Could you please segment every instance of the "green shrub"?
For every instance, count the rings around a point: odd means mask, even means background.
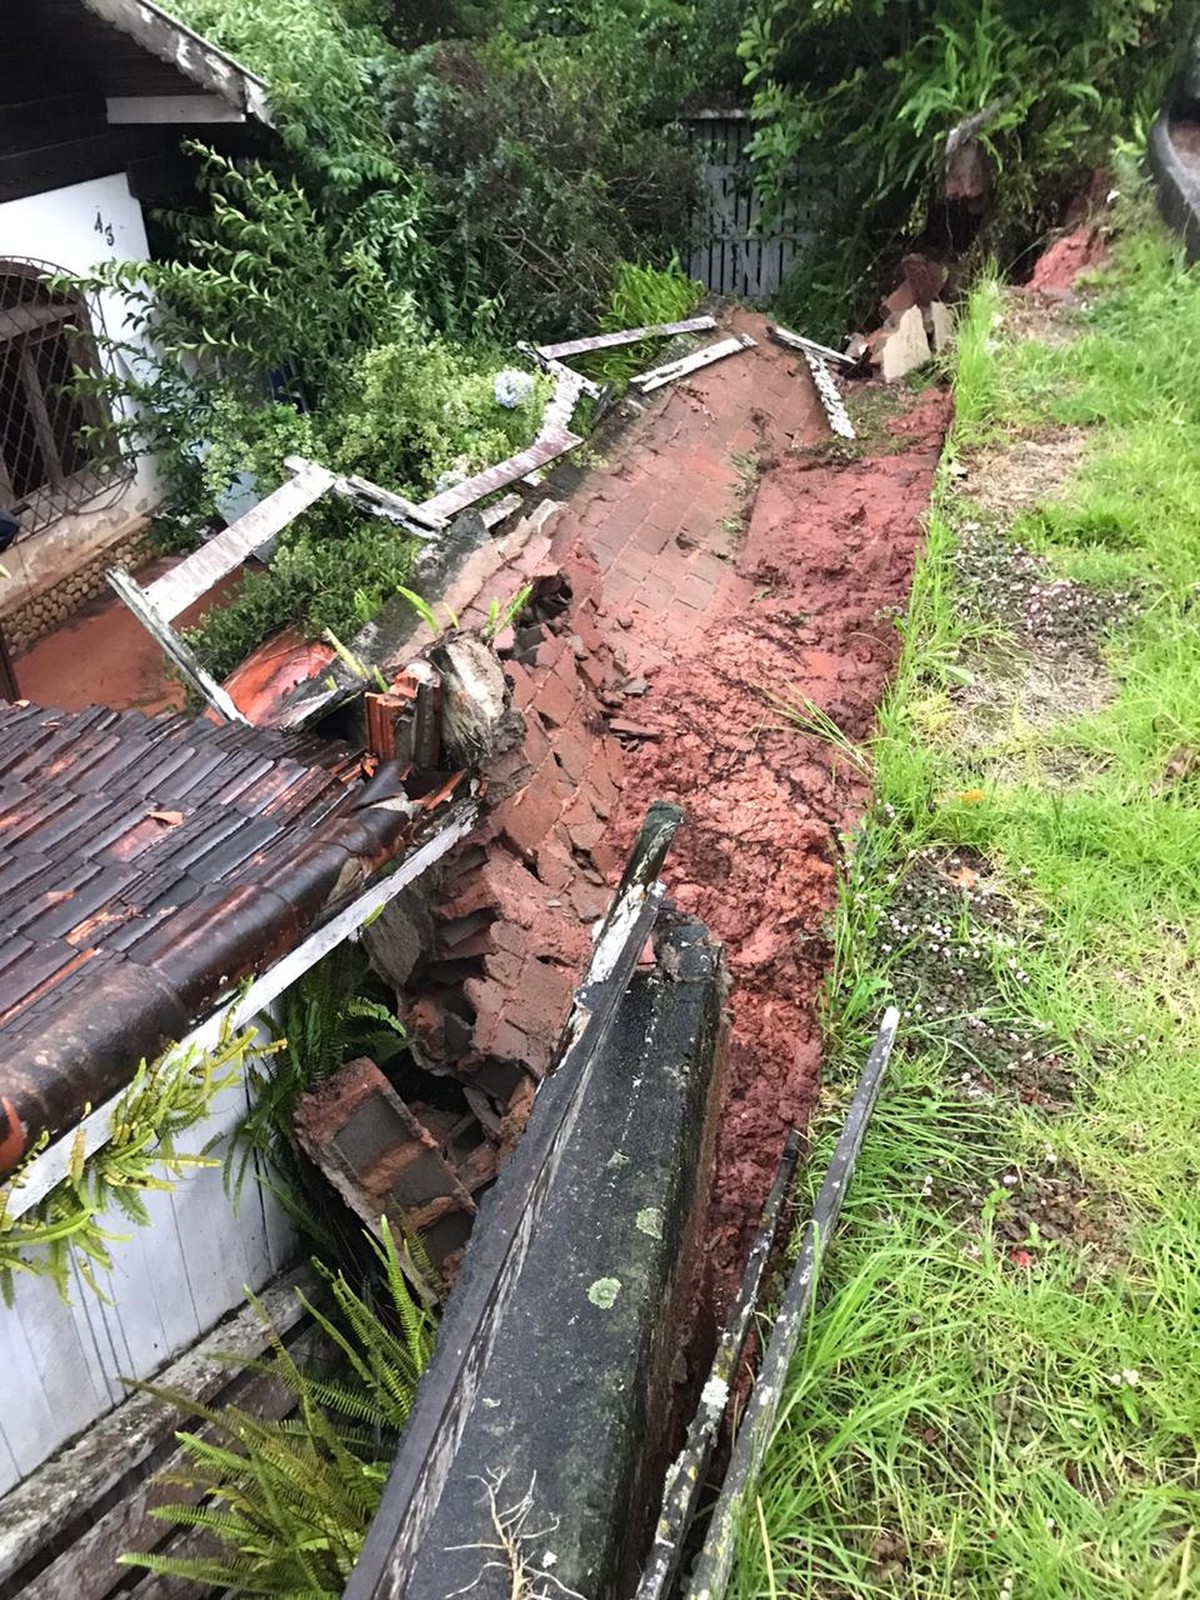
[[[615,281],[601,324],[602,331],[614,332],[630,328],[685,320],[703,297],[703,285],[688,278],[675,257],[666,271],[624,260],[618,264]],[[586,357],[578,364],[597,382],[621,385],[644,366],[658,347],[653,340]]]
[[[1070,0],[1054,6],[1019,0],[759,0],[740,41],[757,127],[751,148],[768,214],[783,207],[796,161],[818,151],[831,170],[831,251],[843,260],[844,293],[866,300],[874,289],[872,269],[881,258],[893,266],[906,238],[945,218],[943,180],[947,134],[969,119],[979,119],[975,134],[995,183],[979,247],[997,252],[1005,266],[1038,230],[1059,219],[1061,203],[1078,192],[1090,171],[1106,162],[1113,138],[1135,117],[1157,109],[1170,68],[1186,40],[1191,7],[1182,0]],[[817,300],[839,283],[833,260],[804,263],[788,293],[791,311],[808,277]]]

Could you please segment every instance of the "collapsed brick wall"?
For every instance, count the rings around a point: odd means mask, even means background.
[[[506,1111],[505,1144],[518,1133],[532,1100],[533,1083],[545,1073],[590,945],[591,929],[606,910],[620,859],[605,836],[625,780],[619,743],[605,717],[618,702],[625,673],[595,624],[601,577],[597,564],[578,556],[561,564],[551,555],[551,537],[544,530],[490,573],[485,587],[466,595],[477,574],[465,573],[446,600],[467,627],[485,624],[490,597],[508,597],[527,584],[533,592],[518,624],[496,640],[514,706],[524,720],[524,738],[486,770],[495,803],[482,827],[447,871],[433,909],[433,949],[412,975],[406,1021],[429,1060],[469,1082],[508,1085],[517,1071],[527,1088]]]
[[[393,990],[409,1039],[408,1053],[381,1073],[371,1061],[354,1061],[301,1103],[296,1122],[300,1142],[349,1204],[370,1225],[386,1214],[420,1232],[432,1260],[451,1276],[471,1228],[477,1200],[521,1135],[562,1030],[598,922],[606,911],[623,861],[606,837],[624,782],[619,715],[630,681],[622,653],[606,644],[596,623],[602,573],[594,558],[551,548],[555,526],[570,534],[571,518],[560,503],[545,500],[509,533],[474,550],[440,602],[458,624],[445,638],[418,640],[388,692],[368,694],[365,719],[379,758],[415,762],[436,723],[442,770],[468,760],[454,709],[455,697],[468,687],[488,719],[487,750],[476,765],[487,802],[483,821],[445,865],[404,892],[362,936],[373,965]],[[510,608],[518,612],[494,642],[495,656],[479,641]],[[422,781],[445,782],[445,771],[429,770]],[[436,680],[436,707],[425,697]]]

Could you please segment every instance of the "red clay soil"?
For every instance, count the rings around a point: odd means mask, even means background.
[[[114,593],[93,601],[68,623],[38,641],[14,662],[19,693],[38,705],[72,711],[96,704],[118,709],[136,708],[148,713],[181,709],[184,703],[183,684],[171,674],[161,648]],[[195,625],[210,607],[227,599],[241,581],[241,570],[228,576],[176,621],[177,629]],[[180,557],[162,557],[148,564],[136,574],[144,586],[177,564]]]
[[[900,650],[894,614],[905,604],[950,404],[940,392],[913,399],[884,442],[862,459],[845,461],[809,447],[827,433],[806,371],[765,341],[758,350],[709,369],[629,430],[608,469],[591,474],[554,542],[558,553],[571,538],[606,568],[601,626],[641,692],[616,714],[646,731],[625,741],[625,784],[611,824],[613,843],[625,850],[653,798],[678,800],[688,817],[668,860],[664,879],[676,904],[700,917],[725,944],[732,980],[732,1056],[717,1161],[711,1248],[717,1309],[729,1303],[788,1129],[805,1123],[822,1064],[819,997],[829,962],[828,923],[836,898],[836,835],[859,817],[868,793],[862,779],[830,745],[790,727],[771,706],[771,697],[815,702],[853,739],[866,735]],[[754,425],[760,469],[744,534],[728,528],[746,470],[744,425]],[[757,318],[736,321],[762,336]]]
[[[1039,257],[1027,286],[1030,289],[1053,293],[1070,291],[1083,271],[1103,266],[1110,254],[1108,245],[1096,228],[1085,223],[1057,240]]]

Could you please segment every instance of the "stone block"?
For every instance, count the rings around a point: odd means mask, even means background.
[[[887,338],[882,347],[882,377],[889,382],[898,381],[929,362],[932,354],[921,311],[915,305],[901,315],[894,330]]]
[[[950,310],[942,301],[935,301],[929,307],[928,316],[933,350],[939,353],[952,343],[954,336],[954,319]]]

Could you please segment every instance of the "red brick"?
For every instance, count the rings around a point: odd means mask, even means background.
[[[501,920],[492,924],[490,932],[493,945],[499,950],[516,953],[523,958],[528,951],[530,941],[528,929],[506,920]]]
[[[578,606],[572,616],[572,624],[576,633],[588,651],[595,652],[602,647],[602,638],[592,612]]]
[[[605,834],[605,828],[597,819],[590,822],[566,826],[573,849],[589,856],[595,847],[603,841]]]
[[[525,715],[526,729],[523,745],[524,753],[533,768],[537,768],[541,766],[550,752],[550,744],[540,717],[532,707]]]
[[[651,557],[658,557],[672,543],[678,523],[678,518],[673,516],[669,526],[661,526],[649,520],[645,521],[639,529],[633,542],[635,548],[644,552]]]
[[[503,1060],[520,1062],[531,1067],[535,1065],[534,1057],[543,1055],[543,1050],[534,1044],[507,1015],[499,1019],[493,1033],[487,1052]],[[545,1071],[544,1063],[538,1068],[539,1074]]]
[[[593,749],[593,761],[589,771],[589,781],[610,785],[615,792],[625,787],[625,773],[623,760],[619,746],[608,740],[596,740]],[[569,817],[564,813],[563,821],[569,821]]]
[[[631,577],[641,580],[648,576],[654,569],[657,564],[656,558],[635,542],[624,552],[618,569]]]
[[[527,579],[534,577],[540,574],[549,561],[553,542],[549,535],[542,534],[531,539],[514,563],[518,571]]]
[[[711,551],[701,550],[691,556],[688,566],[690,574],[698,574],[716,583],[726,576],[729,570],[727,562]]]
[[[611,883],[617,879],[625,864],[624,858],[606,837],[598,842],[592,847],[590,854],[594,865]]]
[[[568,893],[568,897],[577,915],[582,922],[593,922],[604,915],[612,898],[611,893],[607,888],[594,885],[580,878],[572,886]]]
[[[592,741],[576,717],[569,725],[557,731],[551,742],[551,748],[561,767],[575,786],[583,783],[593,758]]]
[[[524,711],[536,697],[538,687],[532,675],[523,664],[509,661],[504,664],[504,671],[512,686],[512,703],[519,710]]]
[[[569,681],[556,670],[540,678],[536,695],[535,706],[547,727],[562,727],[569,721],[579,696],[580,686],[573,673]]]
[[[606,608],[611,611],[620,611],[630,603],[639,592],[642,580],[640,577],[634,577],[619,569],[611,572],[607,575],[604,586],[604,595]]]
[[[688,460],[688,467],[696,477],[723,488],[736,481],[738,475],[736,467],[728,461],[699,450],[692,453]]]
[[[537,870],[539,881],[554,895],[560,895],[572,880],[575,870],[566,839],[565,831],[556,827],[539,845],[537,851]]]
[[[704,611],[713,599],[716,586],[714,582],[700,574],[694,572],[682,582],[677,591],[677,599],[683,605],[698,611]]]
[[[526,858],[533,858],[539,846],[549,833],[561,812],[561,805],[553,784],[549,779],[549,763],[544,763],[536,772],[529,784],[503,806],[502,825],[504,833],[516,850]]]
[[[673,579],[674,575],[665,562],[662,571],[647,578],[642,585],[639,597],[641,603],[657,613],[664,611],[670,606],[674,598],[675,591]]]
[[[565,1021],[574,989],[573,977],[562,967],[534,959],[527,963],[505,1009],[510,1020],[527,1035],[556,1035]]]
[[[463,984],[463,995],[476,1013],[474,1036],[478,1048],[483,1051],[491,1050],[506,1007],[507,990],[498,984],[482,978],[467,978]]]
[[[560,635],[549,633],[537,650],[537,668],[539,674],[553,672],[571,648],[568,639]]]
[[[499,950],[488,953],[484,960],[484,970],[487,978],[507,989],[511,989],[519,980],[523,962],[522,955],[509,951]]]
[[[579,788],[564,808],[560,820],[561,824],[569,830],[574,828],[595,825],[596,817],[585,788]],[[602,750],[603,746],[598,740],[597,748]]]
[[[591,548],[598,567],[602,575],[610,572],[618,563],[621,557],[623,547],[616,547],[597,544]]]

